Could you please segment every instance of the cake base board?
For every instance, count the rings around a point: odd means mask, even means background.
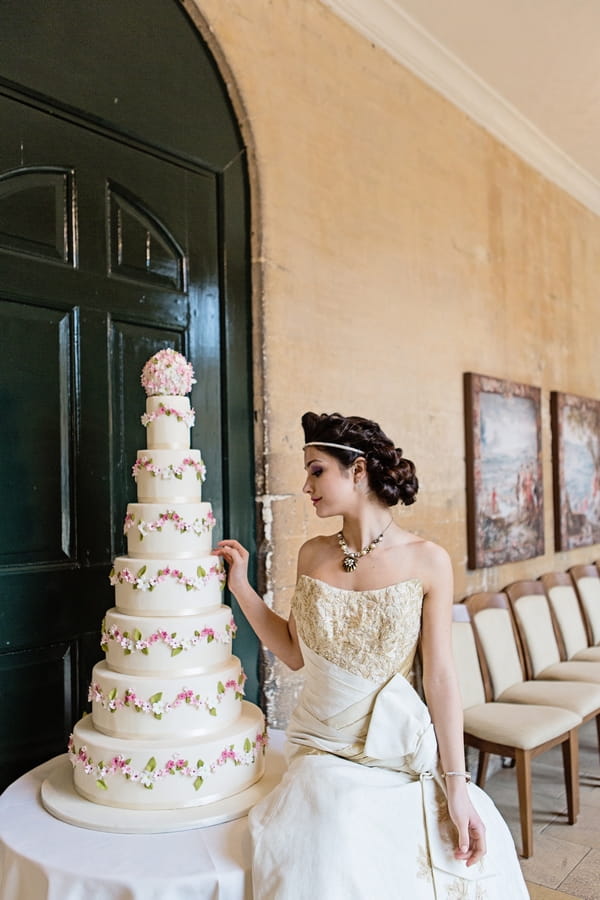
[[[285,766],[282,754],[267,752],[267,764],[265,773],[259,781],[242,792],[211,804],[172,810],[134,810],[109,807],[93,803],[77,793],[73,783],[72,766],[66,754],[56,758],[54,767],[41,786],[41,801],[46,810],[56,818],[74,826],[99,831],[128,834],[147,834],[183,831],[220,824],[246,816],[250,809],[273,789],[281,779]]]

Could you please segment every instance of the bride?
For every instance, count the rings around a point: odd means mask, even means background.
[[[444,549],[397,526],[389,508],[414,503],[419,485],[414,466],[374,422],[360,417],[308,413],[302,417],[306,479],[304,487],[318,517],[343,516],[342,531],[309,539],[299,550],[297,584],[288,621],[271,611],[247,582],[248,551],[235,540],[221,540],[217,551],[228,563],[228,585],[260,640],[292,669],[304,668],[304,688],[287,730],[288,769],[280,784],[250,812],[249,822],[253,845],[253,900],[500,900],[528,898],[511,835],[489,797],[471,783],[465,764],[461,704],[451,651],[452,567]],[[425,705],[410,683],[414,660],[419,643],[422,658]]]

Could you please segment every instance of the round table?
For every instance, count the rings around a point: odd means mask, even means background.
[[[14,782],[0,797],[0,900],[251,900],[251,848],[246,816],[221,824],[167,833],[147,834],[119,834],[77,827],[55,818],[46,811],[40,800],[41,785],[57,766],[70,765],[65,753],[37,767]],[[283,770],[283,733],[271,731],[266,777],[275,784]]]

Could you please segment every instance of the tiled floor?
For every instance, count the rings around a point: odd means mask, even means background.
[[[591,720],[579,730],[581,810],[576,825],[568,825],[566,821],[566,804],[561,749],[554,749],[538,757],[533,763],[533,791],[534,855],[529,859],[520,861],[532,900],[600,900],[600,768],[596,722]],[[486,788],[509,825],[518,850],[521,846],[520,829],[515,773],[514,769],[501,769],[489,779]]]

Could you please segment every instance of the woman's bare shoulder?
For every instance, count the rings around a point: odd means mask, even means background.
[[[444,579],[452,575],[452,566],[449,554],[442,546],[430,540],[425,539],[416,534],[404,531],[401,536],[399,544],[402,548],[403,552],[410,555],[411,566],[424,585],[428,586],[440,578]]]
[[[306,541],[300,548],[298,555],[298,574],[304,574],[308,572],[321,557],[331,551],[331,548],[336,540],[336,535],[319,535]]]

